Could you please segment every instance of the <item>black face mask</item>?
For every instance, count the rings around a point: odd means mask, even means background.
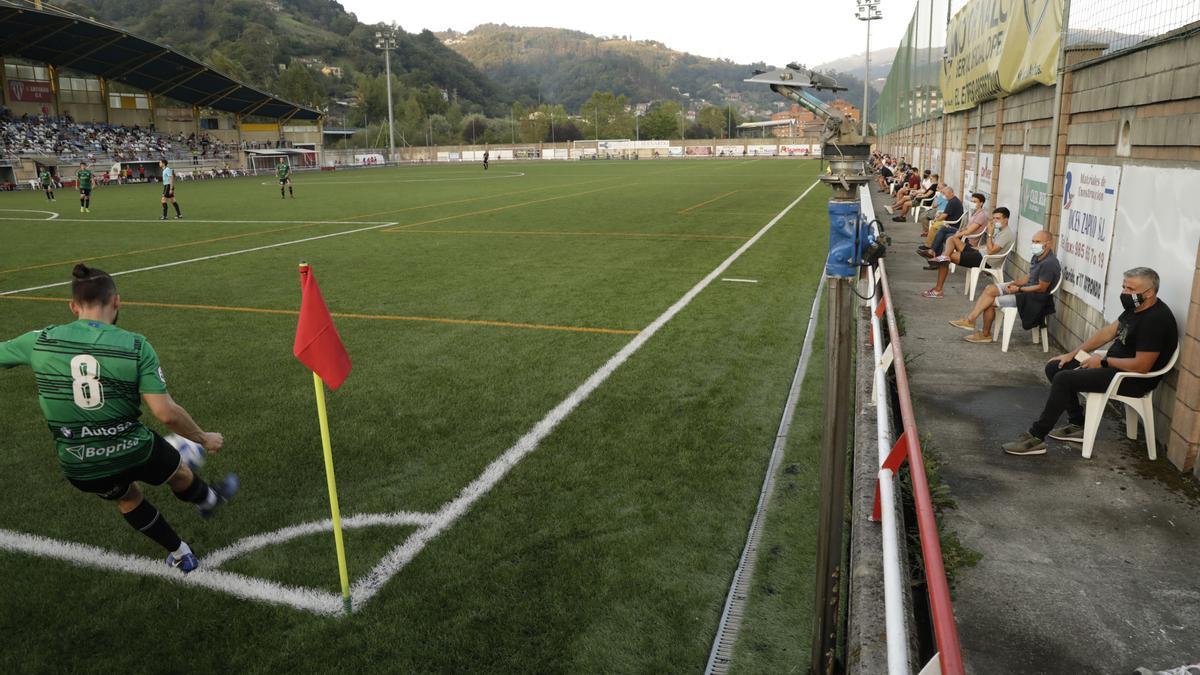
[[[1120,296],[1120,302],[1125,310],[1134,310],[1142,305],[1146,300],[1144,294],[1130,294],[1122,293]]]

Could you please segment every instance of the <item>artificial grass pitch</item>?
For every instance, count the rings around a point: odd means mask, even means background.
[[[819,164],[805,160],[494,163],[486,174],[476,165],[440,165],[298,174],[294,199],[282,200],[270,176],[181,183],[176,193],[185,219],[160,221],[156,185],[99,187],[85,215],[64,189],[52,205],[34,191],[0,195],[0,295],[0,321],[0,340],[71,318],[65,303],[70,266],[80,260],[119,275],[123,327],[146,334],[159,353],[172,394],[206,429],[225,433],[227,448],[207,463],[206,477],[236,470],[244,486],[235,503],[206,523],[161,487],[145,491],[205,563],[205,552],[329,515],[310,375],[290,354],[300,296],[296,262],[311,263],[355,367],[345,385],[328,397],[342,514],[436,513],[568,395],[813,183]],[[712,282],[457,520],[429,542],[351,617],[335,618],[179,583],[37,557],[4,548],[4,531],[27,533],[149,558],[161,552],[126,526],[112,505],[74,490],[59,474],[28,368],[0,372],[0,567],[3,672],[126,670],[137,672],[332,672],[693,672],[703,667],[755,504],[827,247],[824,194],[818,187],[721,275],[759,283]],[[338,573],[330,534],[301,537],[225,562],[221,570],[335,593]],[[418,528],[369,526],[347,534],[351,576],[362,576]],[[795,504],[800,531],[809,528],[817,491],[803,488]],[[789,448],[789,462],[804,462],[814,448]],[[809,395],[797,417],[820,415]],[[801,472],[788,481],[815,486],[816,476]]]

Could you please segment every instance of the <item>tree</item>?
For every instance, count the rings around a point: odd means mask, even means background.
[[[623,95],[618,96],[610,92],[594,92],[580,110],[580,114],[585,120],[584,132],[591,138],[633,138],[635,129],[633,114],[629,110],[629,99]]]
[[[306,66],[294,60],[291,65],[279,76],[277,93],[286,100],[313,107],[321,106],[325,99],[325,95],[323,90]]]
[[[662,140],[680,137],[682,107],[672,100],[658,103],[651,107],[641,119],[640,128],[641,138]]]
[[[704,129],[705,137],[714,138],[729,138],[731,129],[735,129],[741,120],[736,111],[729,106],[719,107],[710,105],[703,108],[697,115],[697,124]]]
[[[460,137],[464,143],[477,144],[481,144],[487,141],[488,121],[483,115],[477,114],[471,114],[462,120]]]

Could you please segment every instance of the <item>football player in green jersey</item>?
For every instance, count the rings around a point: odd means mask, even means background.
[[[139,421],[143,401],[158,420],[177,434],[202,445],[208,453],[217,453],[225,443],[222,434],[203,431],[186,411],[171,398],[156,352],[145,337],[116,327],[121,302],[111,275],[79,263],[73,270],[71,310],[79,320],[30,332],[0,344],[0,370],[26,364],[34,370],[40,407],[55,441],[60,469],[69,482],[78,489],[115,502],[129,525],[161,545],[168,553],[167,564],[186,573],[198,568],[198,559],[137,486],[138,482],[154,485],[167,484],[178,499],[194,504],[205,519],[237,492],[238,478],[233,473],[210,487],[167,441]]]
[[[80,197],[80,212],[90,212],[90,197],[93,186],[93,174],[86,162],[81,162],[79,170],[76,172],[76,176]]]
[[[276,168],[280,189],[282,199],[287,199],[284,193],[286,185],[287,192],[294,198],[294,193],[292,188],[291,175],[291,169],[286,159],[281,159]]]
[[[48,167],[43,167],[39,174],[40,184],[45,193],[47,200],[51,202],[55,202],[53,176]]]

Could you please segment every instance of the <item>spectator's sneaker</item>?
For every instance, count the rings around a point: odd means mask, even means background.
[[[891,220],[894,222],[906,222],[906,218],[902,216],[896,215],[898,216],[894,216]]]
[[[921,293],[922,297],[933,299],[944,299],[944,293],[933,289],[929,289]]]
[[[930,246],[922,244],[918,246],[918,250],[930,250],[931,248]],[[927,231],[925,234],[927,235]]]
[[[888,213],[890,215],[894,215],[894,210],[893,206],[889,205],[885,205],[885,209]]]
[[[1069,423],[1054,429],[1049,433],[1049,437],[1057,440],[1082,443],[1084,439],[1084,428],[1078,425]]]
[[[993,342],[993,339],[991,335],[987,333],[973,333],[972,335],[966,336],[965,340],[972,343],[987,344]]]
[[[975,323],[964,319],[955,319],[948,322],[951,325],[958,328],[974,332],[976,328]]]
[[[198,559],[193,553],[189,552],[184,554],[178,559],[175,558],[174,553],[169,553],[167,557],[167,563],[169,567],[179,569],[182,573],[186,574],[198,568],[199,564]]]
[[[1016,455],[1037,455],[1046,453],[1046,446],[1044,441],[1034,436],[1028,432],[1023,432],[1014,442],[1006,443],[1001,446],[1005,453]]]
[[[217,496],[217,503],[211,508],[207,509],[197,506],[197,509],[201,517],[205,519],[211,518],[215,511],[231,500],[239,489],[240,483],[238,476],[231,473],[226,476],[218,483],[210,486]]]

